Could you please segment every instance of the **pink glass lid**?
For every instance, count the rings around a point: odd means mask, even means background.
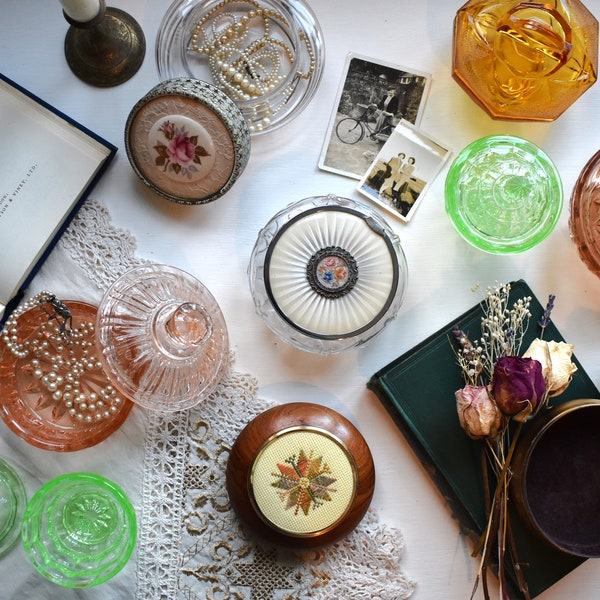
[[[600,212],[600,150],[592,156],[581,172],[575,184],[571,197],[570,215],[569,224],[571,237],[577,248],[580,258],[584,263],[595,275],[600,276]]]
[[[206,287],[191,275],[177,268],[164,265],[145,265],[130,270],[112,284],[101,301],[98,311],[97,328],[101,360],[115,387],[127,397],[146,408],[164,411],[184,410],[198,404],[216,388],[228,363],[229,349],[227,327],[218,303]]]
[[[72,316],[69,335],[61,335],[61,324],[43,304],[36,304],[16,319],[16,336],[24,349],[21,356],[16,356],[6,344],[2,346],[0,356],[0,393],[2,400],[0,415],[11,430],[33,446],[52,451],[75,451],[92,446],[102,441],[122,425],[133,406],[129,400],[117,393],[105,373],[95,351],[95,333],[96,307],[83,302],[64,301]],[[12,328],[9,321],[6,328]]]

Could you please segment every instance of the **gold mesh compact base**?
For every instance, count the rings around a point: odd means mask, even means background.
[[[232,449],[227,468],[227,487],[232,505],[240,519],[258,536],[277,545],[299,550],[323,546],[334,542],[350,532],[360,522],[369,506],[374,490],[375,473],[371,453],[362,435],[350,422],[337,412],[317,404],[305,403],[292,403],[275,407],[263,413],[250,422],[240,434]]]

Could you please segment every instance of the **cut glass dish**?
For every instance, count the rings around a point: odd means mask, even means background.
[[[563,203],[563,190],[560,175],[555,165],[545,152],[535,144],[516,136],[502,135],[491,135],[474,141],[462,150],[450,167],[445,184],[445,201],[446,211],[459,234],[472,245],[490,253],[503,254],[517,253],[530,249],[545,239],[553,230],[560,216]]]
[[[571,237],[577,248],[580,257],[584,264],[596,275],[600,277],[600,152],[596,152],[589,160],[582,170],[574,186],[571,197],[569,225]]]
[[[103,441],[123,424],[133,406],[129,399],[116,393],[95,352],[95,326],[97,307],[79,301],[64,301],[72,315],[72,334],[65,338],[56,335],[59,326],[55,320],[51,320],[43,306],[37,305],[20,315],[17,322],[19,338],[33,348],[25,357],[17,357],[5,345],[0,352],[0,392],[2,396],[0,415],[9,428],[17,435],[32,445],[47,450],[64,452],[84,449]]]
[[[145,265],[130,270],[113,283],[104,296],[98,309],[97,328],[101,360],[115,387],[128,398],[146,408],[164,411],[184,410],[198,404],[216,388],[228,363],[229,352],[227,327],[218,303],[206,287],[194,277],[179,269],[165,265]]]
[[[226,93],[236,102],[247,121],[252,136],[274,130],[286,124],[304,110],[314,95],[322,77],[324,62],[324,44],[321,28],[311,8],[302,0],[175,0],[168,9],[159,28],[156,41],[156,59],[159,76],[163,80],[178,77],[190,77],[212,83]]]

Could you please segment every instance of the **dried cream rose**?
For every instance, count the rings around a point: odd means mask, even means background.
[[[523,356],[536,359],[541,363],[544,377],[547,383],[548,396],[553,397],[562,394],[567,388],[571,381],[573,373],[577,372],[577,367],[571,360],[574,346],[565,342],[546,341],[536,338],[531,344]]]

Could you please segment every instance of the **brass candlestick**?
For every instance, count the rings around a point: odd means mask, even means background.
[[[65,43],[65,54],[68,65],[76,76],[87,83],[95,86],[106,87],[116,86],[130,79],[139,69],[144,59],[146,47],[144,34],[139,24],[127,13],[114,7],[106,7],[105,0],[101,0],[100,10],[97,16],[90,21],[83,23],[74,20],[63,11],[64,17],[71,26],[66,34]]]

